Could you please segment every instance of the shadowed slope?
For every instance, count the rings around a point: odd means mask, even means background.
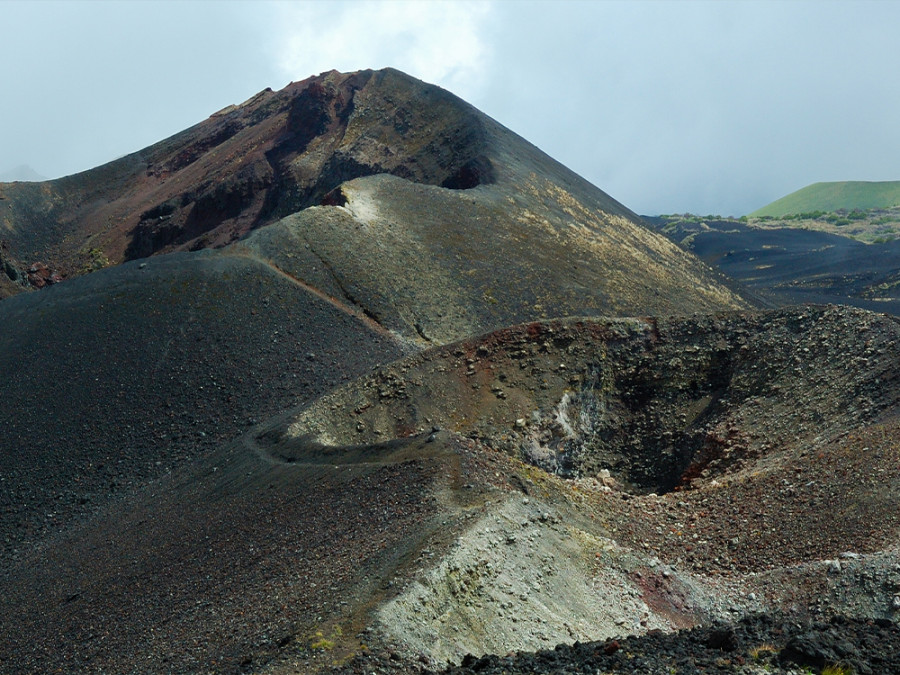
[[[434,528],[435,498],[452,466],[440,460],[421,459],[400,464],[308,469],[274,466],[237,444],[211,454],[203,464],[185,467],[141,489],[130,499],[62,535],[48,540],[40,550],[22,555],[3,571],[0,610],[18,620],[2,622],[0,629],[0,670],[7,672],[236,672],[257,671],[279,652],[296,654],[319,634],[334,640],[335,625],[350,633],[360,629],[363,608],[383,594],[383,584]]]

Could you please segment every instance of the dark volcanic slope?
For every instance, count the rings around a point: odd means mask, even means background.
[[[106,270],[36,293],[19,295],[0,302],[0,320],[6,328],[0,336],[0,372],[4,373],[4,401],[0,409],[0,481],[0,525],[6,557],[37,538],[63,528],[72,515],[95,510],[110,498],[237,435],[251,424],[321,394],[337,384],[404,353],[391,335],[250,257],[206,252],[167,256]]]
[[[509,512],[564,545],[579,589],[626,588],[601,607],[608,613],[637,607],[641,587],[626,567],[654,555],[675,566],[694,550],[666,539],[702,496],[724,515],[696,548],[693,572],[716,574],[737,568],[730,545],[754,574],[853,541],[864,552],[880,550],[897,531],[889,491],[846,491],[857,512],[814,510],[799,519],[789,503],[768,503],[789,544],[770,554],[756,541],[737,541],[733,525],[743,504],[775,485],[795,449],[820,450],[855,476],[874,452],[891,491],[897,470],[887,440],[869,443],[851,463],[843,435],[897,409],[897,323],[883,317],[835,308],[668,319],[596,319],[600,315],[677,315],[747,308],[753,303],[698,259],[645,227],[628,209],[459,99],[392,70],[320,76],[258,95],[150,148],[94,170],[48,183],[0,185],[4,269],[11,282],[36,260],[71,277],[62,284],[0,301],[0,371],[6,376],[0,416],[0,613],[15,620],[0,623],[0,672],[236,672],[319,667],[362,649],[362,639],[416,641],[421,621],[404,622],[406,584],[445,553],[450,540]],[[502,636],[520,633],[515,611],[488,600],[482,619]],[[645,603],[654,626],[682,625],[707,610],[676,612],[650,598]],[[632,549],[607,576],[596,577],[600,539]],[[819,475],[796,489],[811,501],[829,498],[836,484]],[[817,549],[796,534],[815,524],[838,533]],[[534,622],[554,612],[516,595]],[[574,633],[552,617],[538,629],[561,638]],[[746,495],[730,484],[756,467],[768,471],[750,475]],[[607,469],[615,491],[589,477]],[[536,481],[555,488],[521,497]],[[466,340],[411,356],[418,347]],[[567,314],[594,318],[533,322]],[[109,260],[119,266],[81,276]],[[874,515],[880,526],[856,530]]]
[[[436,506],[431,493],[454,467],[422,457],[413,462],[336,468],[324,466],[314,470],[277,466],[244,451],[239,444],[213,456],[207,464],[178,471],[138,492],[134,498],[16,560],[1,578],[0,611],[17,620],[0,622],[0,672],[227,673],[256,672],[277,653],[296,653],[320,633],[333,640],[333,627],[339,620],[348,631],[361,618],[350,613],[375,602],[395,568],[420,545]]]
[[[699,261],[643,227],[632,212],[519,137],[449,93],[390,69],[344,74],[332,72],[291,85],[278,92],[264,91],[240,106],[231,107],[179,135],[98,169],[48,183],[0,185],[0,228],[15,258],[26,265],[39,259],[71,276],[99,265],[168,251],[223,245],[290,214],[300,213],[285,226],[299,231],[301,251],[275,249],[264,253],[297,276],[322,287],[341,286],[328,292],[353,302],[412,339],[439,342],[524,320],[570,314],[676,313],[746,307],[751,303],[723,286],[722,279]],[[442,296],[451,306],[442,318],[432,305]],[[343,191],[339,186],[354,178],[361,178]]]
[[[685,221],[669,227],[660,218],[645,218],[648,222],[706,262],[752,289],[769,295],[778,302],[787,304],[820,303],[848,304],[866,309],[900,315],[900,299],[897,292],[900,281],[900,241],[878,244],[866,244],[851,238],[819,231],[794,228],[754,227],[730,220],[707,220],[701,223]]]
[[[416,630],[434,631],[446,647],[470,636],[479,625],[436,620],[458,607],[502,635],[517,635],[537,617],[553,618],[542,602],[559,578],[583,578],[589,590],[626,588],[634,604],[609,609],[636,631],[641,608],[690,626],[721,604],[788,611],[795,602],[809,612],[886,618],[899,580],[895,563],[878,564],[877,555],[897,542],[897,427],[900,324],[891,318],[846,308],[816,307],[674,319],[567,320],[526,324],[407,357],[258,426],[245,435],[99,509],[90,517],[4,559],[0,611],[18,620],[0,625],[0,669],[12,672],[310,672],[391,640],[416,645]],[[682,665],[716,657],[704,636],[630,640],[644,664],[663,663],[674,652]],[[511,607],[490,574],[518,549],[515,571],[529,586]],[[366,671],[418,672],[423,664],[403,644],[399,658],[361,662]],[[776,643],[765,659],[787,662],[789,637],[772,630],[747,637]],[[410,602],[412,617],[385,624],[383,607],[392,602]],[[427,570],[436,570],[455,593],[432,597]],[[515,662],[485,661],[490,667],[545,668],[523,653]],[[550,536],[582,549],[568,557],[563,546],[548,552],[539,547]],[[838,577],[821,561],[851,550]],[[286,371],[244,366],[263,383]],[[249,323],[255,305],[236,303],[230,312]],[[287,312],[273,290],[268,321]],[[117,272],[140,275],[159,262],[151,258],[143,270],[133,262]],[[611,659],[597,662],[618,672],[642,672]],[[288,345],[304,368],[308,343]],[[54,454],[46,472],[75,467]],[[535,464],[558,474],[584,476],[571,482],[545,474]],[[18,300],[60,296],[65,286]],[[221,253],[158,259],[213,260]],[[325,336],[351,350],[345,334]],[[605,469],[612,471],[602,484],[590,475]],[[696,588],[717,588],[712,602]],[[881,635],[860,623],[860,636]],[[574,646],[571,658],[592,659]],[[283,335],[263,334],[265,346]],[[740,655],[757,646],[740,642]]]

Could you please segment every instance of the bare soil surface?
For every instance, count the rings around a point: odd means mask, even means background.
[[[864,241],[854,238],[843,228],[820,229],[807,221],[783,221],[763,222],[753,219],[748,223],[732,219],[707,218],[644,217],[647,223],[709,264],[779,304],[830,303],[848,304],[873,311],[900,314],[900,242],[892,236],[873,236]]]
[[[0,315],[6,328],[0,338],[0,370],[4,375],[4,402],[0,409],[0,467],[0,539],[6,568],[43,538],[66,530],[70,523],[128,494],[144,482],[204,456],[268,417],[307,401],[379,364],[408,352],[395,337],[249,257],[208,252],[176,255],[122,266],[35,293],[19,295],[0,303]]]

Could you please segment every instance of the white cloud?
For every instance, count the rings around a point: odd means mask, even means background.
[[[273,45],[273,55],[279,68],[288,80],[297,80],[328,70],[351,71],[369,68],[394,67],[418,78],[444,87],[470,101],[477,100],[486,85],[492,57],[485,33],[492,10],[492,3],[481,1],[456,2],[436,1],[392,0],[381,2],[305,2],[277,5],[277,37]]]

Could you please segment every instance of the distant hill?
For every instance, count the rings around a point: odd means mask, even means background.
[[[827,211],[889,208],[900,204],[900,181],[867,182],[863,181],[842,181],[840,182],[821,182],[810,185],[777,200],[749,214],[752,217],[770,216],[774,217],[819,211]]]
[[[34,182],[47,181],[46,177],[41,175],[28,165],[20,165],[11,169],[0,172],[0,182],[12,182],[17,181]]]

